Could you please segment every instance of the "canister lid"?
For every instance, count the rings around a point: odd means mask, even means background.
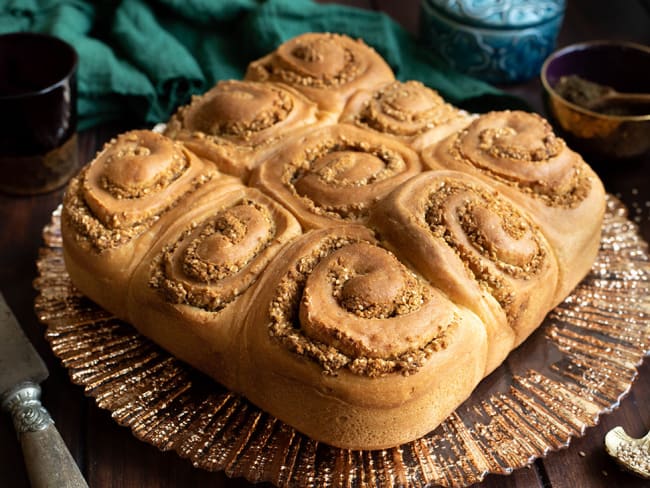
[[[502,28],[522,28],[545,22],[562,14],[565,7],[565,0],[422,0],[436,10],[462,23],[473,25],[479,27]]]

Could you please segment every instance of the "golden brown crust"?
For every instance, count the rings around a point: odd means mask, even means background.
[[[224,186],[237,185],[236,180],[225,177],[178,144],[161,135],[146,131],[131,131],[117,137],[106,144],[93,161],[83,168],[77,176],[71,180],[64,196],[62,218],[62,227],[66,264],[74,282],[95,301],[119,316],[124,317],[126,308],[123,294],[115,292],[126,288],[134,268],[156,239],[157,234],[167,221],[163,216],[183,207],[183,203],[189,200],[191,195],[205,191],[206,187],[216,190]]]
[[[394,188],[420,171],[421,164],[417,155],[412,149],[391,138],[369,132],[347,124],[339,124],[321,129],[287,141],[276,153],[253,172],[250,184],[259,188],[288,207],[306,228],[318,228],[346,223],[364,223],[371,207]]]
[[[358,92],[350,99],[341,116],[340,122],[349,123],[397,138],[417,150],[437,141],[469,124],[472,118],[469,114],[454,107],[448,103],[435,91],[416,81],[394,81],[371,91],[366,90]]]
[[[195,190],[219,174],[212,171],[199,159],[183,147],[160,135],[149,131],[130,131],[109,142],[90,164],[86,166],[72,182],[67,192],[64,207],[71,223],[87,241],[89,245],[99,251],[116,247],[141,234],[163,213],[173,206],[186,194]]]
[[[554,134],[549,123],[538,115],[519,111],[505,111],[483,114],[464,129],[425,149],[422,154],[424,163],[432,169],[448,168],[475,175],[492,185],[526,210],[540,227],[553,248],[559,263],[560,281],[554,304],[563,300],[590,269],[598,250],[601,223],[604,213],[604,189],[598,177],[579,155],[568,148],[563,140]]]
[[[135,272],[130,288],[128,308],[130,322],[145,335],[156,338],[158,343],[207,374],[218,377],[223,384],[237,391],[238,386],[234,379],[238,365],[231,352],[236,347],[245,311],[248,307],[252,288],[276,253],[289,241],[301,232],[296,219],[279,205],[255,189],[245,188],[234,188],[229,191],[205,193],[169,226],[142,260]]]
[[[181,141],[197,155],[216,164],[220,171],[239,177],[246,181],[250,171],[269,150],[285,137],[305,128],[310,128],[332,122],[328,116],[319,111],[315,103],[287,85],[273,83],[229,80],[217,83],[210,91],[193,98],[190,104],[179,108],[166,126],[165,135]]]
[[[315,440],[350,449],[386,448],[410,441],[433,429],[472,392],[473,388],[540,324],[545,314],[566,296],[587,271],[597,250],[604,202],[602,185],[591,169],[552,132],[548,123],[536,115],[505,111],[472,117],[445,103],[438,94],[417,82],[396,82],[386,63],[362,42],[334,34],[304,34],[250,65],[246,81],[224,81],[179,110],[165,127],[168,136],[135,130],[112,140],[71,182],[64,199],[61,227],[66,265],[72,281],[83,293],[185,361]]]
[[[472,313],[458,308],[442,294],[399,262],[390,252],[379,246],[368,229],[354,225],[308,232],[281,253],[265,273],[253,299],[258,304],[247,319],[242,342],[242,356],[251,358],[242,381],[252,401],[319,440],[335,445],[353,448],[383,448],[404,442],[415,432],[425,433],[463,400],[483,375],[485,368],[486,340],[484,328]],[[314,401],[320,405],[318,417],[303,405],[314,407]],[[447,372],[445,380],[439,378],[441,367]],[[394,280],[382,279],[388,273]]]
[[[413,178],[393,192],[374,209],[369,224],[375,227],[402,259],[408,261],[434,285],[445,292],[453,301],[473,311],[481,318],[487,329],[489,349],[486,375],[503,361],[510,350],[524,340],[542,321],[554,300],[558,278],[558,269],[554,254],[539,228],[531,222],[529,216],[480,180],[458,172],[448,171],[426,172]]]
[[[386,63],[375,51],[360,40],[354,40],[347,36],[329,33],[307,33],[298,36],[280,45],[274,52],[250,64],[245,75],[246,80],[281,82],[292,86],[316,102],[324,110],[339,113],[350,96],[359,89],[370,89],[395,79],[392,71]]]

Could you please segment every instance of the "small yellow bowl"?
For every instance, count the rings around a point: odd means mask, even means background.
[[[611,87],[620,92],[637,93],[650,93],[650,47],[629,42],[611,41],[592,41],[570,45],[556,51],[547,58],[541,69],[541,81],[544,87],[546,108],[552,121],[571,146],[593,161],[618,160],[638,157],[650,152],[650,106],[639,115],[609,115],[593,111],[571,102],[561,96],[555,89],[561,77],[575,75],[592,82]]]

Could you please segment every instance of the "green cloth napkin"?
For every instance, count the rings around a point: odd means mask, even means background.
[[[336,32],[362,38],[386,59],[400,80],[416,79],[439,91],[450,102],[472,111],[512,108],[527,108],[523,101],[482,82],[455,72],[385,14],[334,4],[318,4],[308,0],[121,0],[5,0],[0,7],[0,32],[33,31],[51,34],[66,40],[76,48],[79,54],[78,83],[79,129],[114,120],[130,120],[134,126],[166,121],[178,106],[188,102],[191,95],[206,91],[218,80],[242,77],[249,62],[271,51],[281,43],[303,32]]]

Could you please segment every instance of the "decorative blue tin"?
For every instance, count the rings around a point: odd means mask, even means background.
[[[423,40],[453,67],[459,71],[493,83],[510,83],[524,81],[538,75],[545,58],[553,52],[564,14],[565,0],[421,0],[420,34]]]

